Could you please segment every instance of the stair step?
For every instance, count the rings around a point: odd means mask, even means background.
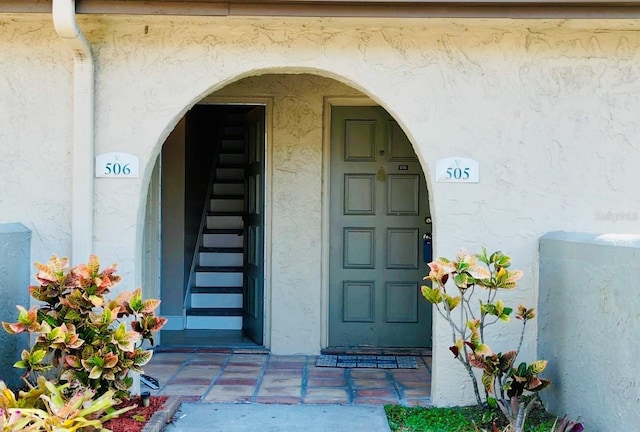
[[[243,216],[245,212],[241,211],[212,211],[214,212],[209,212],[208,211],[207,216]]]
[[[200,252],[199,257],[198,264],[204,267],[219,266],[228,267],[241,266],[243,265],[244,255],[242,251],[234,253],[226,252]]]
[[[201,293],[191,293],[191,307],[199,309],[200,308],[242,308],[243,302],[243,297],[242,293],[217,293],[213,292]]]
[[[195,285],[198,286],[243,286],[243,273],[241,267],[239,271],[235,270],[222,270],[226,268],[211,267],[206,269],[212,269],[210,270],[200,270],[196,269],[195,278]],[[214,269],[222,269],[220,270],[212,270]]]
[[[229,141],[234,143],[238,147],[233,147],[226,149],[222,149],[224,150],[219,153],[220,155],[231,154],[236,155],[240,154],[244,155],[245,154],[244,147],[243,148],[239,148],[240,143],[244,144],[244,142],[236,141]]]
[[[245,143],[243,139],[223,139],[221,145],[220,151],[223,153],[228,152],[240,152],[244,153],[245,147]]]
[[[242,286],[233,286],[227,287],[223,286],[219,287],[214,287],[205,286],[201,287],[191,287],[191,294],[240,294],[244,291]]]
[[[215,193],[211,195],[210,196],[211,199],[222,199],[239,200],[243,200],[244,198],[243,194],[215,194]]]
[[[240,112],[236,113],[232,112],[228,113],[226,117],[227,121],[227,125],[229,123],[234,123],[239,125],[244,124],[244,121],[246,113],[246,109]]]
[[[230,152],[226,152],[219,155],[219,161],[220,165],[236,165],[243,164],[245,157],[244,152],[240,153],[241,152],[236,152],[232,153]]]
[[[243,169],[245,168],[245,164],[243,163],[229,163],[225,164],[218,164],[217,167],[219,169]]]
[[[236,308],[232,309],[220,308],[207,308],[193,309],[187,309],[186,316],[186,329],[228,330],[242,330],[242,310]]]
[[[211,198],[209,204],[209,211],[244,211],[244,199],[242,198],[239,199],[235,198],[226,199],[224,198]]]
[[[220,180],[222,179],[235,180],[244,181],[244,168],[224,167],[218,167],[216,170],[216,179]]]
[[[244,245],[244,237],[242,234],[242,230],[220,229],[214,229],[212,230],[205,230],[203,234],[203,246],[206,248],[242,248]]]
[[[213,186],[213,194],[232,194],[237,195],[244,196],[244,183],[224,183],[216,182]]]
[[[243,248],[241,247],[202,247],[197,251],[200,253],[243,253]]]
[[[238,272],[242,273],[243,269],[241,266],[196,266],[195,271],[198,272],[204,272],[225,273],[229,273]]]
[[[206,227],[210,229],[242,229],[244,225],[243,219],[241,215],[223,215],[217,214],[215,215],[207,215]]]
[[[244,184],[244,179],[219,179],[214,182],[217,184]]]
[[[189,308],[186,312],[186,316],[242,316],[242,308]]]
[[[241,229],[231,229],[225,228],[223,229],[205,229],[202,233],[206,235],[209,234],[234,234],[238,236],[242,236],[245,230]]]
[[[241,125],[242,126],[225,126],[224,129],[225,136],[244,137],[245,129],[245,127]]]

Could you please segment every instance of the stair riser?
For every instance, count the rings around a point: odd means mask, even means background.
[[[216,168],[216,175],[218,179],[233,180],[244,180],[244,169],[240,168]]]
[[[245,130],[244,126],[225,126],[224,129],[225,135],[230,136],[236,137],[240,137],[240,138],[244,137],[245,131]]]
[[[234,195],[244,195],[244,183],[233,184],[221,183],[215,183],[213,189],[213,193],[221,195],[229,194]]]
[[[220,154],[219,158],[220,164],[243,164],[244,162],[244,154],[228,153],[222,153],[224,154]]]
[[[242,141],[226,140],[224,141],[223,141],[221,149],[222,153],[226,151],[233,152],[239,152],[244,151],[245,143]]]
[[[242,308],[242,294],[213,294],[195,293],[191,295],[191,306],[194,308]]]
[[[223,330],[238,330],[242,329],[242,317],[238,317],[194,316],[186,316],[186,327],[189,329],[200,329]]]
[[[201,287],[233,287],[242,286],[243,282],[243,273],[223,272],[196,272],[196,286]]]
[[[243,253],[229,253],[207,252],[201,252],[199,255],[199,266],[213,266],[234,267],[243,265]]]
[[[210,199],[210,211],[223,212],[239,212],[243,211],[244,207],[244,200],[222,199]]]
[[[241,216],[207,216],[207,229],[243,229],[243,221]]]
[[[234,234],[204,234],[203,239],[203,247],[243,247],[243,236]]]

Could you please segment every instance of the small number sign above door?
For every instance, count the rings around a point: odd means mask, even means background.
[[[139,177],[139,158],[135,155],[127,153],[117,152],[111,152],[98,155],[96,158],[95,167],[95,177],[128,178],[135,178]]]
[[[436,162],[436,182],[447,182],[470,183],[479,183],[479,165],[478,161],[472,159],[460,157],[450,157],[448,158],[441,159]]]

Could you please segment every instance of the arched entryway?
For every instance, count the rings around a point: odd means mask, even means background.
[[[162,187],[150,187],[150,193],[159,193],[161,244],[159,282],[160,296],[169,324],[161,336],[161,344],[216,346],[261,346],[279,353],[316,353],[329,346],[359,346],[430,347],[431,311],[419,296],[419,283],[426,270],[423,234],[431,234],[429,201],[423,169],[400,125],[363,93],[333,79],[309,74],[269,74],[244,78],[215,92],[194,106],[180,121],[163,146],[155,179]],[[215,282],[221,303],[194,303],[205,287],[198,287],[198,268],[217,267],[219,282]],[[228,168],[242,170],[242,192],[238,179],[227,179],[236,186],[215,192],[216,181],[206,177],[208,158]],[[219,136],[230,124],[229,113],[235,114],[238,135],[247,137],[242,152],[226,154]],[[227,229],[229,236],[243,237],[238,244],[215,245],[203,243],[210,231]],[[246,321],[251,311],[262,327],[248,339]],[[253,146],[253,159],[247,159],[252,130],[264,139],[264,147]],[[254,262],[253,275],[261,275],[265,291],[255,290],[248,273]],[[347,126],[332,134],[337,111]],[[261,106],[262,127],[249,119]],[[250,230],[250,207],[260,216]],[[223,319],[208,319],[208,313],[222,313]],[[195,310],[205,318],[189,320]],[[367,133],[373,134],[374,143],[365,143]],[[195,220],[205,221],[194,232]],[[189,194],[203,197],[198,204]],[[340,143],[332,135],[349,138]],[[248,171],[251,160],[258,171]],[[223,226],[208,226],[217,219]],[[232,206],[221,212],[219,205]]]

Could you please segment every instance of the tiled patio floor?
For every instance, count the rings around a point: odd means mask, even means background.
[[[315,367],[317,356],[280,356],[276,355],[226,352],[197,352],[156,352],[149,364],[144,367],[145,373],[157,379],[161,389],[151,390],[151,394],[177,395],[186,401],[241,403],[306,404],[399,404],[409,406],[430,406],[431,356],[416,356],[419,369],[380,369]],[[149,390],[143,385],[142,390]]]

